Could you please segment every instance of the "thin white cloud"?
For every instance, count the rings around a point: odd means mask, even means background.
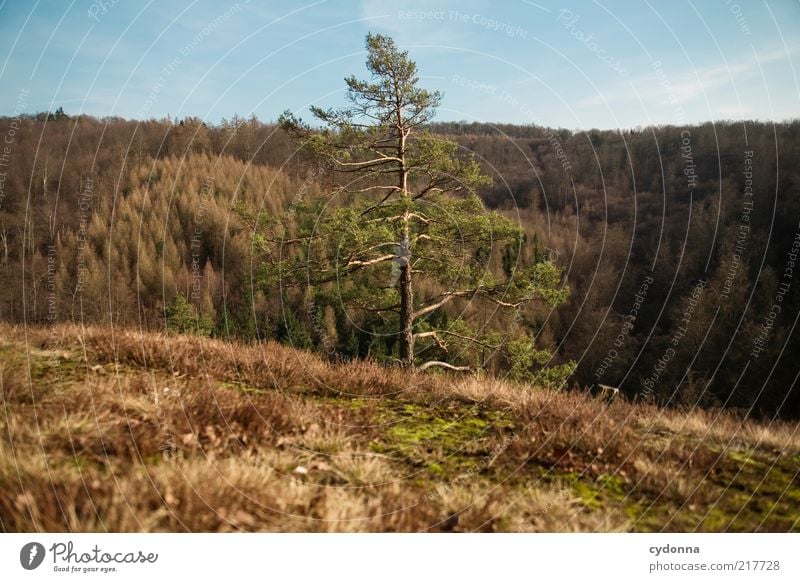
[[[665,73],[663,77],[658,76],[654,66],[651,71],[627,82],[619,82],[597,94],[582,99],[575,104],[580,107],[593,107],[637,100],[631,89],[631,84],[636,87],[640,95],[646,102],[672,106],[685,104],[696,99],[704,94],[708,94],[725,87],[740,83],[760,73],[758,66],[789,59],[797,51],[797,47],[792,47],[789,52],[782,50],[770,51],[729,60],[728,64],[721,64],[702,67],[675,77]]]

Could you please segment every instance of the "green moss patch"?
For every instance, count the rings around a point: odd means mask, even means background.
[[[381,436],[372,443],[373,450],[387,454],[398,460],[440,477],[454,477],[465,473],[476,474],[486,471],[501,449],[498,445],[506,435],[510,436],[513,426],[506,412],[499,410],[493,410],[451,402],[432,406],[396,401],[384,401],[377,412],[375,420],[380,427]]]

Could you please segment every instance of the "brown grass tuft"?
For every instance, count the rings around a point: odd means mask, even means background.
[[[549,531],[689,530],[784,531],[797,529],[796,503],[800,500],[800,437],[795,424],[745,421],[730,414],[699,410],[685,413],[620,402],[609,406],[579,394],[554,392],[491,378],[417,374],[364,362],[331,365],[313,355],[272,343],[247,346],[209,339],[66,325],[49,329],[0,326],[0,529],[7,531]]]

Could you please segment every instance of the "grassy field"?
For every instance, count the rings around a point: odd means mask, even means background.
[[[744,422],[729,414],[706,411],[683,412],[621,402],[608,405],[580,394],[554,392],[488,378],[418,374],[361,363],[331,365],[310,354],[271,343],[255,345],[92,327],[24,328],[0,324],[0,531],[800,531],[800,435],[797,424]]]

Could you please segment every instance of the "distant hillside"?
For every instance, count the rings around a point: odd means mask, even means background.
[[[476,156],[495,183],[480,193],[485,204],[521,222],[528,239],[521,266],[547,256],[564,268],[571,299],[554,310],[531,307],[521,315],[520,326],[555,356],[553,363],[578,362],[571,383],[616,385],[630,399],[646,396],[661,404],[680,407],[730,408],[760,418],[800,419],[798,372],[800,293],[795,264],[800,241],[800,122],[773,124],[751,122],[658,127],[622,132],[448,122],[432,124],[430,130],[453,137]],[[380,340],[381,321],[342,312],[335,298],[315,299],[316,312],[303,297],[282,297],[279,289],[259,287],[252,226],[237,212],[242,204],[281,217],[297,199],[330,191],[331,177],[297,151],[289,138],[273,124],[237,117],[212,126],[197,119],[136,121],[40,115],[0,119],[0,132],[15,138],[0,172],[0,319],[8,322],[114,324],[162,330],[185,299],[201,322],[198,333],[250,342],[268,338],[347,358],[393,359],[393,347]]]
[[[800,437],[797,424],[743,422],[727,412],[682,412],[620,402],[609,405],[581,394],[554,392],[488,378],[416,374],[360,362],[332,365],[309,353],[268,342],[255,345],[90,326],[21,327],[2,324],[0,332],[0,531],[800,531]]]

